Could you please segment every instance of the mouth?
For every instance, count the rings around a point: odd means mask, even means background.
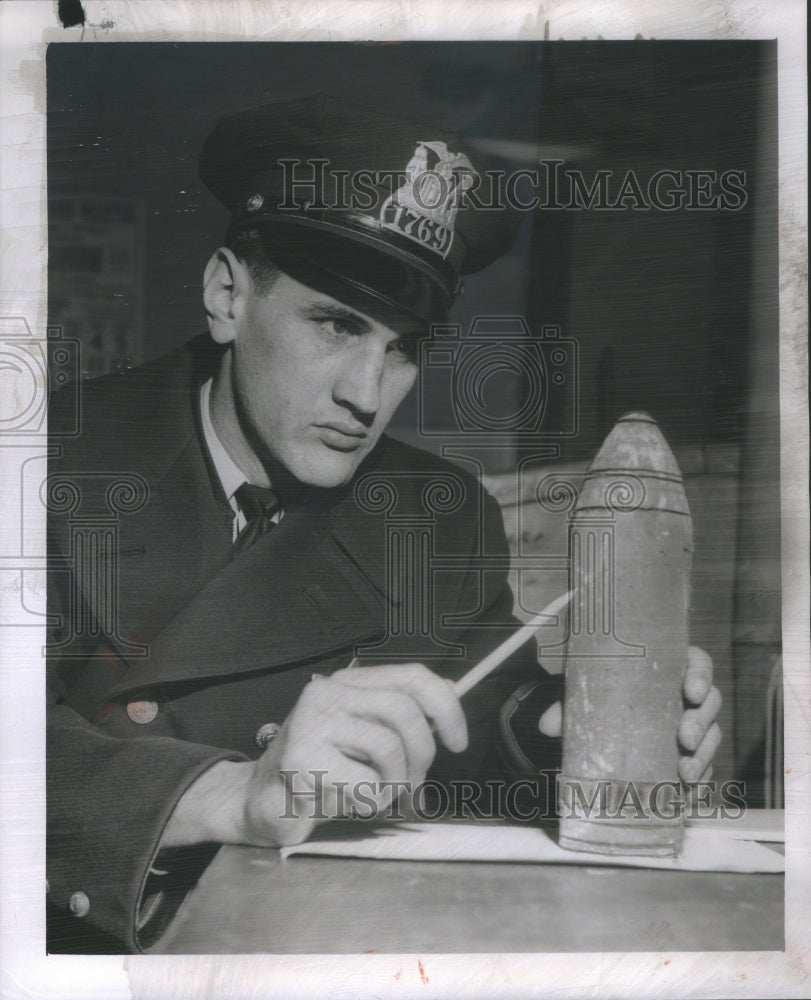
[[[322,442],[332,449],[343,452],[351,452],[360,449],[369,436],[366,430],[348,425],[335,423],[316,425]]]

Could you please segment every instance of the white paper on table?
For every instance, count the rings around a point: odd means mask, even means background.
[[[686,826],[697,833],[736,839],[781,843],[785,841],[785,812],[781,809],[750,809],[738,818],[724,817],[711,817],[687,818]]]
[[[283,858],[299,855],[337,856],[381,860],[519,862],[635,867],[689,871],[742,872],[783,872],[785,867],[784,857],[779,853],[754,841],[728,834],[727,830],[704,826],[698,830],[686,825],[682,854],[677,857],[618,856],[566,850],[558,846],[546,830],[536,826],[498,826],[485,823],[405,822],[360,827],[358,834],[308,842],[283,848],[281,854]]]

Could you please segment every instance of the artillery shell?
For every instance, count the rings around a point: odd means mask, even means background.
[[[679,851],[682,839],[677,731],[682,711],[682,686],[687,657],[692,525],[679,468],[656,422],[645,413],[631,413],[620,418],[591,464],[570,520],[571,585],[575,592],[571,605],[566,653],[562,772],[557,780],[561,847],[612,854],[668,855]]]

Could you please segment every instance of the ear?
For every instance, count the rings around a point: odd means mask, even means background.
[[[221,247],[211,257],[204,271],[203,298],[208,324],[212,337],[217,343],[226,344],[233,341],[248,297],[253,292],[253,283],[247,268],[229,248]]]

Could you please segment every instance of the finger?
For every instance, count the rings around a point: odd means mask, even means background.
[[[679,775],[684,782],[696,782],[709,766],[721,742],[722,736],[720,728],[717,723],[713,723],[707,732],[694,755],[681,757],[679,761]]]
[[[466,719],[459,700],[454,691],[451,683],[435,674],[422,664],[406,664],[369,667],[347,668],[332,675],[332,678],[350,685],[371,688],[389,687],[407,694],[416,701],[424,715],[432,722],[445,746],[453,752],[460,752],[468,746]]]
[[[394,796],[392,785],[382,785],[379,776],[372,777],[359,777],[352,781],[343,793],[344,797],[344,813],[348,812],[353,819],[371,819],[384,818],[391,805]]]
[[[716,718],[722,703],[722,697],[719,690],[712,686],[703,703],[697,708],[685,711],[680,722],[678,735],[680,742],[685,749],[695,752]]]
[[[414,756],[414,769],[427,768],[434,756],[435,748],[428,726],[417,705],[399,692],[362,690],[322,677],[306,687],[278,737],[271,745],[283,753],[287,768],[300,761],[341,777],[347,757],[373,765],[384,780],[399,781],[409,776],[408,755]]]
[[[718,723],[713,723],[708,730],[698,749],[693,755],[694,773],[700,775],[711,765],[716,752],[722,741],[722,733]]]
[[[344,757],[339,767],[331,769],[312,793],[312,806],[309,818],[319,821],[353,818],[353,810],[359,810],[363,818],[372,818],[376,811],[384,809],[387,805],[385,791],[381,791],[379,772],[375,768],[353,759]],[[303,806],[296,802],[300,809],[308,809],[307,796],[298,796],[296,800],[303,800]]]
[[[689,702],[696,705],[700,705],[706,697],[712,684],[713,670],[712,660],[707,653],[697,647],[688,647],[688,661],[683,683],[683,689],[684,695]]]
[[[562,734],[562,702],[556,701],[544,712],[539,721],[538,726],[539,731],[544,735],[550,737],[560,737]]]
[[[358,718],[371,720],[396,732],[404,750],[408,779],[416,783],[422,781],[436,754],[436,744],[428,722],[416,701],[408,695],[395,690],[360,689],[352,687],[349,693],[351,715]]]
[[[711,798],[715,789],[710,783],[714,768],[710,765],[697,781],[686,782],[684,788],[686,803],[685,803],[690,815],[702,815],[702,809],[712,802]],[[708,804],[708,796],[710,800]]]
[[[352,760],[365,764],[374,770],[377,778],[387,781],[402,781],[408,776],[405,748],[399,734],[395,729],[371,720],[350,716],[343,720],[337,731],[333,730],[327,734],[333,741],[342,754]]]
[[[372,768],[343,756],[334,746],[328,745],[328,753],[307,757],[307,766],[301,766],[294,749],[292,757],[285,755],[271,771],[264,772],[264,779],[253,786],[246,808],[247,817],[258,844],[282,845],[300,842],[308,836],[313,824],[330,820],[352,818],[352,806],[359,801],[357,795],[367,789],[378,790],[378,774]],[[318,760],[320,765],[314,765],[312,760]],[[280,790],[276,791],[276,781]]]
[[[406,774],[405,750],[396,731],[370,720],[356,718],[344,712],[339,705],[328,719],[322,715],[317,732],[309,725],[300,725],[285,745],[279,760],[271,762],[274,771],[281,774],[291,791],[286,803],[286,811],[293,810],[298,818],[314,821],[346,817],[351,806],[366,804],[361,814],[368,818],[392,800],[392,786],[402,787]],[[375,808],[370,810],[370,799]]]

